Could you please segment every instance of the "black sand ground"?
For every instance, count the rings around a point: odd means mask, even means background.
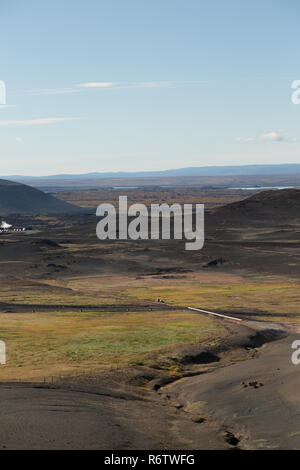
[[[204,429],[174,408],[156,400],[138,398],[126,393],[119,395],[113,391],[102,387],[78,386],[70,390],[62,388],[48,388],[31,384],[25,385],[1,384],[0,389],[0,449],[111,449],[115,450],[126,449],[197,449],[199,444],[204,448],[228,448],[227,444],[221,436],[216,435],[217,428]]]
[[[291,346],[294,339],[299,339],[299,335],[290,335],[284,339],[265,345],[257,357],[219,369],[210,374],[183,379],[166,387],[164,392],[169,394],[182,404],[188,409],[196,410],[210,421],[217,422],[237,439],[236,446],[246,449],[300,449],[300,396],[299,392],[300,382],[300,367],[293,364],[291,360],[292,351]]]

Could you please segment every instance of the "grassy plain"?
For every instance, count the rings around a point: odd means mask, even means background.
[[[201,272],[175,276],[171,279],[166,279],[161,276],[148,276],[138,279],[132,276],[97,276],[63,279],[29,283],[16,293],[12,284],[0,292],[0,302],[10,300],[12,306],[16,303],[24,304],[24,312],[20,306],[18,312],[2,310],[1,316],[0,337],[7,344],[7,365],[0,369],[0,380],[30,380],[53,376],[81,374],[91,371],[95,374],[115,368],[139,364],[146,365],[186,344],[214,345],[228,333],[225,325],[210,317],[180,309],[180,307],[191,306],[228,312],[251,313],[255,319],[296,323],[300,320],[299,311],[299,284],[294,280],[271,276],[259,277],[213,272]],[[151,305],[157,308],[155,300],[158,296],[178,310],[151,310]],[[118,307],[118,311],[94,311],[93,306],[106,304]],[[49,311],[38,311],[37,304],[48,305]],[[71,308],[79,305],[92,306],[85,311]],[[133,306],[148,306],[142,311],[135,311]],[[29,304],[34,301],[35,307],[28,312]],[[50,306],[64,305],[64,311]]]
[[[0,368],[0,380],[30,380],[37,379],[41,380],[45,377],[77,374],[89,372],[94,374],[116,368],[137,364],[145,364],[158,358],[160,354],[164,354],[181,345],[193,343],[210,344],[226,334],[226,329],[212,319],[203,317],[196,314],[179,311],[131,312],[118,313],[108,312],[102,313],[90,311],[82,313],[69,311],[64,313],[59,312],[11,314],[2,314],[0,336],[7,344],[7,365]]]

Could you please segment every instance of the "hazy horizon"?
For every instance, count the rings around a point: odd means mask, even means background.
[[[118,174],[130,175],[141,174],[150,175],[153,173],[161,173],[163,177],[163,173],[178,173],[179,177],[181,173],[187,173],[182,176],[199,176],[193,172],[189,174],[188,170],[207,170],[203,172],[203,176],[234,175],[258,175],[263,174],[268,175],[274,175],[279,174],[278,172],[273,170],[280,169],[280,174],[289,174],[287,170],[290,168],[300,170],[300,163],[282,163],[280,164],[266,164],[234,165],[209,165],[193,167],[168,168],[161,170],[122,171],[117,170],[115,171],[98,171],[77,173],[75,172],[62,173],[44,174],[35,175],[31,174],[14,174],[0,175],[0,177],[40,178],[45,178],[69,176],[80,176]],[[261,173],[252,173],[251,169],[265,170]],[[233,170],[238,170],[239,168],[244,169],[245,173],[237,173]],[[226,169],[232,169],[232,173],[226,171]],[[218,171],[220,169],[224,169],[224,172]]]

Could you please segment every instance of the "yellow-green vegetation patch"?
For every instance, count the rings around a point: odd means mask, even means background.
[[[0,371],[0,379],[5,378],[5,372],[16,369],[16,377],[22,377],[22,368],[38,367],[43,368],[46,376],[49,367],[56,368],[58,372],[66,365],[76,366],[76,370],[93,371],[94,367],[107,367],[115,365],[125,365],[135,362],[142,363],[153,354],[167,351],[179,345],[190,343],[210,344],[226,334],[227,330],[213,319],[192,313],[180,311],[157,311],[155,312],[135,312],[91,314],[66,313],[62,315],[55,312],[26,314],[1,314],[0,338],[6,342],[7,350],[7,365],[2,367]]]
[[[81,306],[79,305],[88,306],[110,304],[114,304],[118,303],[115,297],[109,296],[109,294],[103,295],[87,295],[83,293],[72,292],[61,294],[56,293],[38,292],[33,290],[29,293],[19,292],[14,292],[0,293],[0,301],[8,303],[28,305],[60,305]]]
[[[108,304],[110,305],[131,302],[124,293],[120,292],[120,288],[116,287],[112,288],[113,281],[104,283],[100,278],[84,278],[73,282],[69,281],[63,279],[54,283],[53,281],[45,282],[31,281],[24,279],[12,279],[4,281],[1,278],[0,302],[27,305],[55,305],[88,306]]]
[[[295,283],[285,284],[244,281],[239,283],[231,284],[205,284],[193,280],[188,282],[182,281],[181,286],[165,283],[162,281],[160,285],[135,286],[134,289],[126,289],[125,295],[133,300],[148,302],[157,298],[161,298],[168,304],[179,306],[201,306],[210,309],[219,309],[242,310],[245,308],[250,310],[274,313],[291,313],[296,314],[300,313],[299,284]]]

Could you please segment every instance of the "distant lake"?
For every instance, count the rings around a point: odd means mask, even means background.
[[[253,187],[231,187],[227,189],[244,190],[263,190],[274,189],[278,190],[287,189],[292,189],[296,187],[294,186],[257,186]]]
[[[297,187],[295,186],[255,186],[251,187],[227,187],[227,189],[238,190],[247,190],[251,191],[256,190],[269,190],[273,189],[275,190],[288,189],[292,189]],[[111,188],[113,189],[113,190],[134,189],[142,189],[145,187],[143,186],[115,186]],[[157,188],[166,189],[170,189],[175,188],[178,186],[174,185],[153,185]],[[152,187],[147,185],[148,189]],[[106,188],[106,189],[110,189],[110,188]]]
[[[139,189],[139,187],[137,186],[116,186],[112,188],[113,190],[126,189]]]

